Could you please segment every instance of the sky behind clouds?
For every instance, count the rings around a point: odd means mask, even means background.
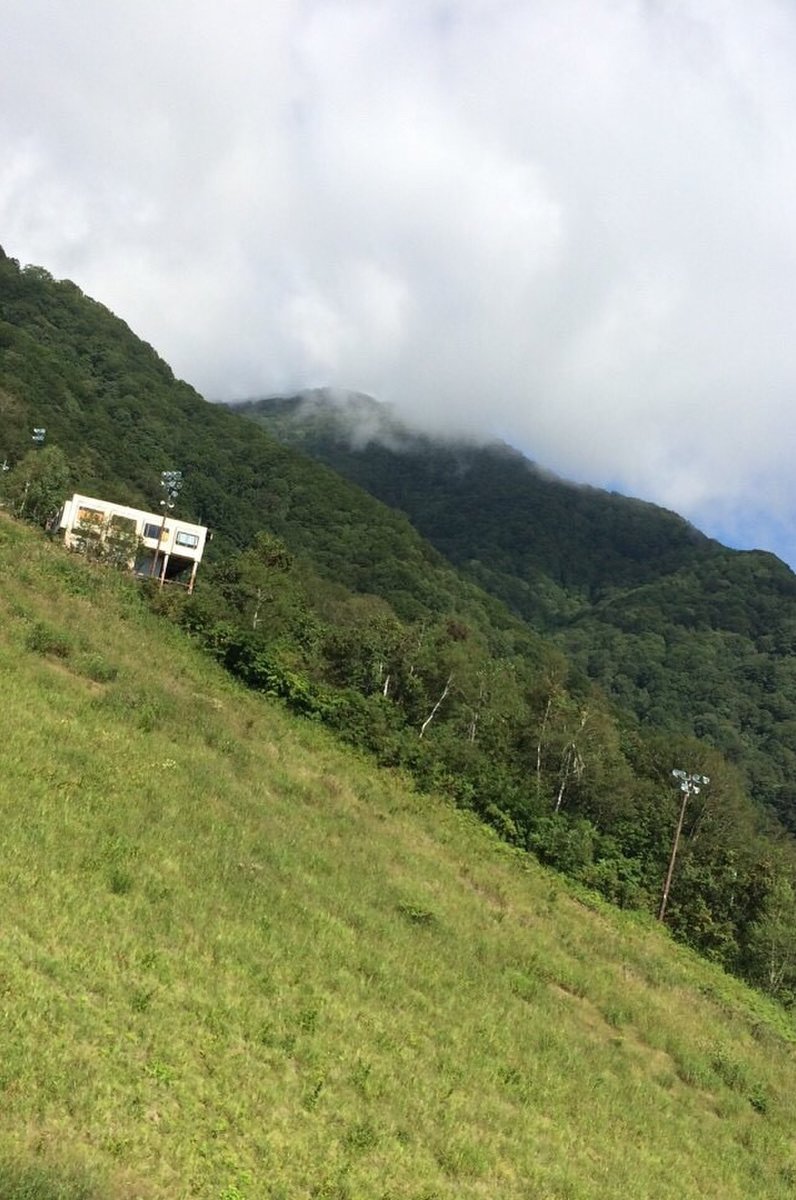
[[[796,5],[787,0],[426,0],[138,0],[135,5],[97,0],[0,0],[6,47],[0,85],[0,240],[8,253],[69,278],[114,310],[209,398],[228,399],[326,385],[368,392],[439,430],[498,434],[562,475],[662,502],[731,544],[769,547],[796,564],[796,495],[790,437],[796,374]]]

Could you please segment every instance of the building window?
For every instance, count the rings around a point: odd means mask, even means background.
[[[97,526],[103,524],[105,515],[103,511],[83,506],[78,509],[78,515],[76,524],[83,525]]]
[[[136,524],[135,519],[118,514],[112,514],[110,520],[110,525],[113,530],[127,535],[134,536],[136,529]]]
[[[199,536],[195,534],[184,531],[178,531],[176,535],[175,541],[177,545],[189,548],[196,548],[199,544]]]
[[[158,540],[160,535],[160,526],[153,523],[146,523],[144,527],[144,537],[156,540]]]

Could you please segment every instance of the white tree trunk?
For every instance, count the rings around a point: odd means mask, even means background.
[[[428,726],[431,722],[449,693],[451,684],[454,676],[450,674],[446,682],[442,693],[426,719],[423,723],[420,730],[419,737],[422,738]]]

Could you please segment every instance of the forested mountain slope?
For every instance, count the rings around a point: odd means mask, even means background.
[[[333,399],[321,391],[291,398],[275,398],[235,404],[236,410],[255,418],[285,444],[297,446],[410,516],[414,525],[459,567],[477,562],[480,569],[494,574],[493,590],[507,589],[522,616],[545,619],[554,625],[562,616],[559,606],[536,593],[539,584],[559,589],[559,604],[597,600],[604,592],[648,583],[719,547],[677,515],[657,506],[585,486],[574,486],[543,470],[503,443],[483,445],[461,440],[447,441],[412,431],[372,398],[354,394]]]
[[[531,1195],[582,1200],[787,1200],[796,1182],[792,1129],[796,1074],[792,1020],[781,1008],[672,942],[650,918],[618,912],[503,844],[470,815],[343,750],[321,729],[233,682],[168,622],[152,615],[140,586],[75,556],[0,512],[0,676],[3,682],[3,728],[0,981],[0,1194],[4,1200],[344,1200],[392,1196],[407,1200],[521,1200]]]
[[[472,591],[404,519],[308,459],[285,448],[263,431],[256,431],[222,406],[208,405],[194,389],[175,378],[165,362],[102,305],[86,297],[69,281],[54,281],[42,267],[24,268],[6,256],[0,258],[0,453],[13,463],[29,448],[32,425],[46,427],[48,443],[60,446],[69,460],[71,475],[84,494],[103,494],[110,488],[116,501],[157,507],[160,470],[178,468],[185,474],[180,510],[214,529],[217,552],[248,545],[264,527],[289,541],[292,552],[308,556],[320,571],[354,589],[384,594],[401,612],[454,611],[471,603]]]
[[[796,576],[771,553],[732,551],[705,537],[680,517],[656,506],[595,489],[571,485],[546,474],[505,445],[479,446],[462,442],[447,443],[412,433],[366,396],[335,403],[320,395],[250,402],[238,407],[283,440],[308,452],[408,515],[417,529],[465,573],[540,629],[551,632],[584,671],[648,728],[682,730],[707,739],[743,769],[751,792],[796,829]]]

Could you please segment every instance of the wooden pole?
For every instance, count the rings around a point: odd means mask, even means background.
[[[684,781],[681,786],[683,797],[669,864],[664,886],[658,918],[659,922],[664,921],[673,874],[687,805],[690,795],[690,787],[688,781]]]
[[[160,501],[163,506],[163,514],[150,573],[151,577],[157,576],[157,567],[159,552],[167,517],[167,509],[165,501]]]

